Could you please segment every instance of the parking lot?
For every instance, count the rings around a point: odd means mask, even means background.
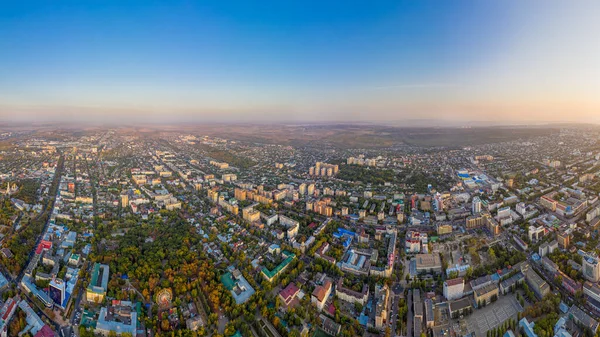
[[[523,310],[513,294],[510,294],[505,296],[501,296],[497,301],[481,309],[475,310],[472,315],[466,318],[469,332],[474,332],[476,336],[484,336],[488,330],[494,329],[510,318],[517,319],[517,312],[522,312]]]

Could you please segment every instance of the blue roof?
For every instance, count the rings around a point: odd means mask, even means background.
[[[519,326],[523,328],[524,331],[526,336],[531,337],[538,337],[533,330],[534,323],[532,322],[528,322],[526,318],[522,318],[520,322],[519,321]]]
[[[369,318],[370,317],[366,316],[362,313],[361,314],[358,318],[358,320],[359,324],[363,326],[367,326]]]

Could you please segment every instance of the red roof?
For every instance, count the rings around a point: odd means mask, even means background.
[[[35,335],[34,337],[54,337],[55,335],[54,331],[47,325],[44,325]]]
[[[452,286],[460,284],[463,284],[464,282],[463,278],[456,278],[454,279],[446,280],[447,287],[448,286]]]
[[[44,240],[42,240],[38,246],[36,250],[36,254],[41,254],[44,249],[50,250],[52,247],[52,242]]]
[[[16,305],[16,301],[12,301],[11,303],[2,317],[3,320],[5,320],[9,317],[8,316],[12,310],[12,308]]]
[[[328,311],[331,315],[335,315],[335,309],[336,309],[334,304],[332,301],[328,307]]]
[[[284,289],[280,291],[279,295],[287,302],[288,302],[299,292],[299,288],[292,282]]]

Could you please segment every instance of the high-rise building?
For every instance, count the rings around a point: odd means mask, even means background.
[[[565,231],[561,232],[557,232],[557,239],[559,247],[563,249],[567,249],[569,247],[570,243],[570,236],[569,232]]]
[[[583,273],[585,278],[589,281],[594,282],[598,282],[600,279],[600,266],[598,262],[598,257],[589,253],[584,255],[582,260],[583,264]]]
[[[126,194],[122,194],[121,197],[121,206],[122,208],[126,208],[128,206],[129,200],[129,196]]]
[[[59,279],[52,279],[49,284],[48,290],[48,294],[55,304],[63,309],[66,305],[65,301],[66,295],[66,284],[63,280]]]
[[[478,214],[482,212],[482,204],[481,199],[477,196],[475,196],[472,201],[472,213],[473,215]]]
[[[246,190],[239,188],[235,188],[234,191],[234,195],[235,199],[240,200],[238,201],[243,201],[247,199],[247,194]]]

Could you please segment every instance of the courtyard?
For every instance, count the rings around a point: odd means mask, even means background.
[[[469,332],[474,332],[476,336],[485,336],[487,331],[494,329],[509,319],[517,319],[517,313],[523,311],[523,309],[516,299],[514,294],[508,294],[505,296],[500,296],[496,302],[492,303],[481,309],[477,309],[469,316],[466,319]]]

